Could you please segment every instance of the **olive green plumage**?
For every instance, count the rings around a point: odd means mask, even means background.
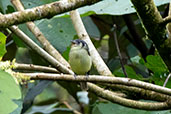
[[[89,53],[89,49],[87,43],[82,40],[76,39],[78,40],[73,40],[72,42],[71,49],[69,55],[69,61],[71,68],[74,72],[75,74],[80,75],[86,75],[86,73],[90,70],[92,65],[92,61]],[[81,82],[80,85],[82,90],[86,90],[88,89],[87,86],[86,82]]]

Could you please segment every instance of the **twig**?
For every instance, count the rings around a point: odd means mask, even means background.
[[[103,60],[100,56],[96,49],[91,41],[87,32],[86,31],[80,16],[78,11],[76,10],[72,11],[71,10],[70,14],[72,21],[76,31],[79,38],[85,41],[86,41],[86,42],[88,45],[90,50],[90,54],[92,58],[93,62],[93,63],[95,67],[99,73],[99,74],[104,75],[112,76],[113,75],[109,69],[106,65]]]
[[[171,107],[168,102],[146,102],[136,101],[124,98],[119,97],[111,94],[112,92],[108,90],[105,90],[99,87],[95,87],[97,88],[95,90],[93,87],[89,89],[91,90],[90,91],[94,92],[94,93],[99,95],[101,97],[109,100],[115,103],[116,103],[129,107],[138,109],[149,110],[163,110],[170,109]],[[93,86],[95,86],[90,83],[88,84],[92,86]]]
[[[126,78],[127,77],[128,77],[126,70],[124,66],[123,59],[120,51],[118,42],[117,38],[116,31],[117,28],[115,24],[113,25],[114,29],[113,33],[114,35],[114,39],[117,51],[120,61],[121,66],[124,74]]]
[[[78,75],[76,79],[71,75],[65,74],[59,74],[43,73],[23,73],[23,75],[28,76],[33,80],[56,80],[65,81],[63,80],[68,81],[74,81],[78,82],[82,81],[93,82],[105,83],[116,84],[121,84],[129,86],[133,86],[142,88],[155,91],[161,93],[168,95],[171,95],[171,89],[163,87],[149,83],[140,81],[138,80],[126,78],[118,77],[101,76],[97,75],[89,75],[89,78],[86,78],[86,76],[80,75]]]
[[[65,101],[63,101],[63,104],[68,108],[74,111],[72,112],[75,114],[81,114],[81,113],[74,109]]]
[[[170,77],[171,77],[171,74],[169,74],[166,79],[163,85],[163,87],[165,87],[167,83],[168,82]]]
[[[34,34],[43,47],[43,49],[44,49],[57,60],[59,61],[64,65],[69,68],[70,68],[70,65],[68,63],[61,55],[50,43],[45,37],[43,34],[36,25],[32,22],[28,22],[26,23],[31,32]],[[20,0],[11,0],[12,4],[16,7],[17,10],[22,11],[24,10],[24,8]]]
[[[32,49],[34,50],[45,59],[49,62],[56,68],[64,73],[68,73],[71,74],[75,75],[74,74],[73,71],[72,71],[66,67],[64,66],[50,55],[45,51],[41,48],[35,43],[24,33],[16,26],[12,26],[10,27],[11,31],[21,38],[22,41],[23,39],[24,43],[25,43]]]
[[[59,71],[57,69],[49,67],[42,66],[30,64],[25,64],[15,63],[14,66],[15,66],[14,69],[21,70],[29,70],[33,71],[31,70],[36,71],[49,72],[59,73]]]

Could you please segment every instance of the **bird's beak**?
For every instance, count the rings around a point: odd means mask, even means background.
[[[73,44],[76,44],[75,40],[71,40],[72,45]]]

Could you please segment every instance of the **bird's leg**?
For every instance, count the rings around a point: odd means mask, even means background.
[[[89,70],[86,74],[86,81],[88,79],[90,72]]]
[[[76,76],[77,76],[74,72],[74,77],[76,80]]]

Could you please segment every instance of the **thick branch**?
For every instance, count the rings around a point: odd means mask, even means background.
[[[129,86],[133,86],[142,88],[155,91],[158,92],[169,95],[171,95],[171,89],[167,88],[152,84],[140,81],[133,79],[117,77],[112,77],[96,75],[90,75],[89,78],[86,78],[86,76],[78,75],[76,79],[72,76],[67,74],[57,74],[41,73],[22,73],[25,75],[31,77],[31,79],[36,80],[56,80],[65,81],[63,80],[68,81],[78,81],[76,82],[84,81],[95,82],[99,82],[115,84],[121,84]]]
[[[70,68],[70,65],[68,63],[61,55],[50,43],[45,37],[43,34],[36,25],[32,22],[27,22],[26,24],[31,32],[33,33],[41,44],[43,48],[44,49],[52,56],[57,60],[59,61],[64,65],[69,68]],[[17,10],[22,11],[24,10],[24,8],[21,2],[19,1],[21,0],[13,0],[11,1],[16,8]]]
[[[96,87],[96,89],[94,89],[92,88],[94,87],[90,88],[90,92],[91,91],[103,98],[107,99],[115,103],[116,103],[129,107],[138,109],[151,110],[161,110],[170,109],[171,107],[168,102],[162,102],[158,103],[157,101],[157,103],[155,102],[151,103],[147,102],[136,101],[123,98],[110,94],[113,92],[107,90],[101,89],[103,88]],[[95,85],[93,85],[89,83],[89,85],[93,86]]]
[[[33,21],[45,18],[50,18],[58,14],[60,14],[71,10],[76,9],[82,6],[89,5],[98,2],[102,0],[61,0],[56,2],[55,2],[48,4],[47,4],[30,9],[24,10],[25,11],[20,11],[9,14],[4,15],[0,17],[0,28],[2,28],[9,27],[9,26],[18,24],[30,21]]]
[[[145,30],[146,33],[153,42],[158,50],[159,53],[162,58],[169,69],[171,72],[171,61],[170,63],[171,57],[170,55],[171,51],[171,42],[166,36],[166,32],[165,25],[162,25],[163,20],[161,16],[159,11],[158,11],[156,6],[155,5],[153,0],[140,0],[142,1],[135,0],[131,0],[138,14],[141,19],[144,26]]]
[[[128,95],[129,97],[129,94],[131,98],[135,99],[139,98],[137,99],[144,99],[151,100],[160,101],[164,102],[162,101],[168,101],[166,100],[171,99],[171,96],[169,95],[162,94],[157,92],[141,88],[129,86],[127,86],[119,84],[107,84],[103,83],[101,84],[109,87],[112,87],[112,89],[117,90],[119,89],[120,90],[124,92],[126,91],[126,93],[129,92]]]

